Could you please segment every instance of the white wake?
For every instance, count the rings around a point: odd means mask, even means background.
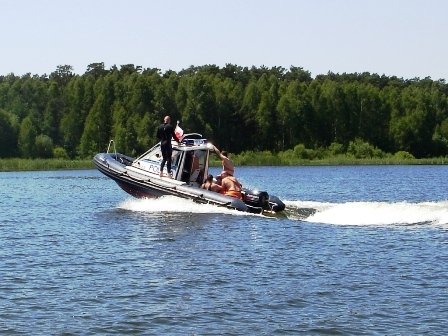
[[[408,202],[352,202],[338,203],[303,201],[285,201],[286,207],[285,213],[287,218],[317,223],[340,225],[391,225],[395,224],[402,225],[430,224],[444,226],[448,226],[448,201],[412,203]],[[172,196],[165,196],[160,198],[146,199],[129,198],[116,206],[120,209],[137,212],[154,213],[172,213],[227,214],[238,216],[261,216],[243,212],[237,211],[210,204],[200,204],[193,201]]]
[[[141,199],[131,198],[124,201],[118,205],[118,209],[122,209],[136,212],[157,213],[167,212],[174,213],[210,213],[240,215],[251,215],[248,213],[229,209],[211,204],[200,204],[188,199],[184,199],[173,196],[165,196],[158,198],[151,198]]]
[[[448,201],[414,203],[406,202],[397,202],[393,203],[383,202],[356,202],[334,203],[287,201],[286,206],[288,210],[295,209],[298,211],[303,208],[314,209],[315,211],[305,218],[300,219],[309,222],[342,225],[383,225],[398,224],[407,225],[416,224],[423,224],[448,225]]]

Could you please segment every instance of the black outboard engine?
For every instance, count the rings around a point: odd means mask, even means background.
[[[271,208],[271,211],[273,211],[276,213],[285,209],[285,204],[276,196],[269,195],[269,204]]]
[[[269,197],[268,193],[264,191],[250,190],[244,189],[243,192],[243,200],[248,206],[260,209],[267,210],[269,209]]]

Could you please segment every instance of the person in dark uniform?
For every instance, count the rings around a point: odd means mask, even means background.
[[[171,139],[173,138],[180,143],[180,140],[175,133],[174,127],[170,123],[172,119],[168,116],[164,116],[164,122],[158,128],[157,133],[157,137],[161,143],[161,150],[163,158],[160,167],[160,176],[163,177],[163,170],[166,162],[167,166],[168,177],[172,177],[171,174],[171,160],[172,152]]]

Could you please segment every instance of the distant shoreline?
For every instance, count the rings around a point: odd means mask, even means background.
[[[277,160],[267,160],[266,157],[259,157],[255,156],[250,159],[240,157],[236,154],[233,159],[236,166],[320,166],[377,165],[444,165],[448,164],[448,158],[403,159],[385,158],[360,159],[345,157],[338,157],[322,159],[303,159],[292,162],[280,162]],[[88,159],[77,160],[59,159],[33,159],[9,158],[7,159],[0,159],[0,172],[36,171],[57,170],[84,169],[94,169],[95,167],[92,160]],[[220,162],[213,159],[210,162],[210,166],[215,167],[220,166]]]
[[[82,169],[93,169],[94,167],[92,160],[80,160],[58,159],[34,159],[12,158],[6,159],[0,159],[0,172],[23,171],[34,171],[57,170]]]

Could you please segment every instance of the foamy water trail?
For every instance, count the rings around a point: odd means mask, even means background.
[[[128,199],[119,204],[118,208],[130,211],[152,213],[168,212],[177,213],[213,213],[239,215],[251,215],[251,214],[225,208],[210,204],[200,204],[188,199],[184,199],[172,196],[163,196],[165,197],[146,199]]]
[[[310,208],[315,209],[315,212],[302,220],[310,222],[343,225],[372,225],[409,224],[420,224],[424,223],[444,226],[448,225],[448,201],[415,203],[401,202],[390,203],[384,202],[357,202],[335,203],[309,202],[290,201],[285,203],[288,209],[297,209]]]
[[[335,203],[304,201],[285,201],[287,218],[297,219],[309,222],[339,225],[404,225],[429,224],[448,227],[448,201],[415,203],[401,202],[390,203],[386,202],[357,202]],[[252,214],[233,210],[209,204],[200,204],[193,201],[172,196],[165,196],[160,198],[148,199],[139,199],[131,198],[124,201],[116,207],[130,211],[150,213],[160,213],[164,212],[179,213],[195,213],[228,214],[236,216],[260,216]]]

